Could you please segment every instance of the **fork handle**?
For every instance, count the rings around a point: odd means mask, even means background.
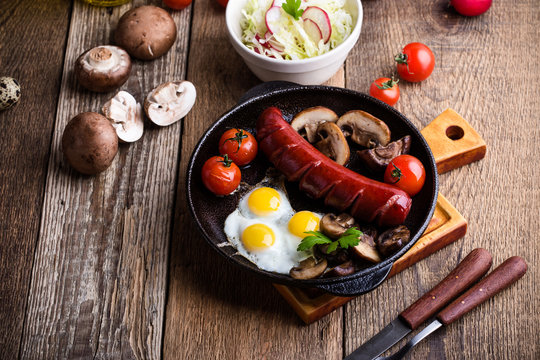
[[[478,248],[471,251],[458,265],[449,275],[400,314],[400,317],[414,330],[427,319],[433,316],[453,299],[463,292],[484,275],[488,271],[492,264],[492,258],[490,254],[486,249]]]
[[[500,265],[487,276],[454,301],[436,316],[445,326],[457,320],[475,307],[481,304],[519,279],[527,272],[527,265],[521,257],[515,256],[509,258]]]

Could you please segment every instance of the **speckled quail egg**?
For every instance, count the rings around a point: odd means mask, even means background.
[[[11,107],[17,103],[20,98],[20,86],[16,80],[10,77],[0,77],[0,111]]]

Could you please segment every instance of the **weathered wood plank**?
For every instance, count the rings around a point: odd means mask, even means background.
[[[53,123],[60,85],[67,29],[69,25],[70,2],[57,0],[45,2],[27,1],[0,1],[0,76],[12,76],[18,80],[22,88],[22,99],[16,107],[0,112],[0,147],[2,154],[0,161],[0,323],[0,358],[16,358],[18,353],[30,280],[33,258],[38,231]],[[42,59],[48,59],[45,67]]]
[[[417,347],[411,358],[447,359],[537,359],[539,355],[540,331],[537,323],[540,303],[536,285],[540,280],[538,266],[540,248],[536,239],[540,228],[537,213],[540,206],[540,189],[536,182],[540,175],[536,162],[540,152],[538,148],[540,96],[539,86],[529,86],[540,81],[540,74],[532,57],[526,56],[538,52],[538,37],[539,3],[535,1],[518,1],[507,4],[494,3],[490,11],[480,17],[465,18],[446,8],[447,1],[405,1],[398,4],[387,0],[374,2],[364,1],[365,21],[360,40],[347,62],[347,87],[367,92],[371,81],[378,77],[391,75],[394,71],[392,56],[408,42],[421,41],[431,47],[436,57],[436,69],[430,78],[420,84],[400,83],[401,98],[396,106],[420,128],[444,109],[452,107],[468,121],[488,143],[488,151],[485,159],[440,177],[441,191],[469,222],[468,234],[464,240],[450,246],[386,282],[379,288],[347,305],[345,313],[345,353],[349,353],[377,332],[407,306],[441,279],[474,247],[484,247],[494,255],[494,267],[511,255],[522,255],[529,264],[529,273],[518,283],[451,326],[432,335]]]
[[[203,132],[224,112],[233,106],[243,93],[259,82],[249,71],[230,45],[225,30],[224,12],[214,0],[202,0],[194,3],[194,11],[188,73],[188,79],[196,83],[200,101],[184,121],[175,223],[171,248],[171,260],[164,346],[164,359],[186,359],[195,357],[201,359],[336,359],[342,358],[342,311],[338,310],[313,326],[304,328],[294,313],[276,291],[271,284],[233,266],[213,251],[198,232],[186,205],[185,186],[185,173],[191,152]],[[343,73],[330,81],[334,85],[343,85]]]
[[[101,175],[93,177],[81,176],[71,169],[63,158],[60,147],[61,134],[70,118],[83,111],[99,111],[103,103],[114,94],[94,94],[81,89],[72,75],[73,62],[84,50],[97,45],[110,43],[113,31],[120,16],[132,6],[141,5],[145,1],[134,1],[127,5],[111,9],[91,7],[75,0],[69,33],[63,77],[49,164],[43,213],[33,270],[21,354],[25,358],[160,358],[166,289],[167,260],[174,200],[181,124],[160,128],[147,124],[143,138],[134,144],[121,146],[117,157],[110,168]],[[184,78],[191,9],[172,13],[178,26],[178,39],[166,56],[151,62],[135,61],[130,79],[123,87],[141,101],[152,88],[165,81]]]

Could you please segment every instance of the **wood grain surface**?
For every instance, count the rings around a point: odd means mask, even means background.
[[[467,236],[392,278],[373,291],[354,300],[317,322],[306,327],[270,284],[236,268],[213,251],[199,235],[186,207],[184,173],[192,150],[202,133],[248,89],[259,83],[229,44],[225,30],[224,11],[215,0],[198,0],[184,10],[171,12],[178,27],[178,39],[166,56],[151,62],[135,61],[130,79],[123,87],[140,100],[154,87],[165,80],[186,78],[196,85],[199,97],[192,111],[182,122],[163,129],[147,124],[143,138],[133,145],[122,145],[112,167],[98,177],[84,177],[69,168],[58,146],[64,126],[76,113],[98,109],[112,94],[92,94],[78,87],[71,70],[76,57],[89,47],[110,42],[118,17],[130,8],[147,2],[162,5],[161,1],[137,0],[117,8],[93,8],[78,0],[41,2],[8,0],[0,2],[0,76],[11,75],[21,80],[24,95],[19,105],[0,114],[0,302],[0,358],[205,359],[340,359],[372,336],[441,279],[472,249],[481,246],[492,253],[495,267],[511,255],[523,256],[530,269],[520,281],[446,328],[439,330],[416,347],[409,358],[434,359],[540,359],[538,246],[540,195],[539,145],[540,77],[535,54],[539,52],[540,3],[536,0],[496,1],[486,14],[473,18],[462,17],[447,7],[448,0],[363,0],[364,19],[361,37],[334,83],[366,93],[373,79],[394,74],[393,56],[409,41],[422,41],[432,48],[438,64],[430,78],[419,84],[400,82],[401,98],[395,107],[421,128],[447,107],[457,110],[487,142],[488,152],[483,160],[440,176],[440,190],[470,223]]]
[[[39,228],[51,138],[62,74],[63,57],[71,3],[59,0],[46,2],[26,1],[0,1],[0,76],[10,76],[18,80],[22,93],[20,103],[7,111],[0,112],[0,182],[0,325],[0,358],[15,358],[19,351],[35,249]],[[32,39],[22,43],[20,39]],[[24,19],[32,19],[31,24]]]

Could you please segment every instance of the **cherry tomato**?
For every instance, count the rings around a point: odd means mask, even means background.
[[[222,154],[227,154],[229,158],[233,160],[237,165],[242,166],[246,165],[252,161],[256,157],[258,149],[258,145],[256,140],[253,135],[246,131],[241,129],[229,129],[221,137],[219,143],[219,152]]]
[[[419,82],[428,78],[434,69],[435,63],[435,58],[430,48],[421,43],[415,42],[407,45],[403,48],[402,52],[395,57],[395,61],[397,62],[397,71],[401,78],[410,82]]]
[[[222,156],[214,156],[207,160],[203,166],[202,171],[202,180],[205,186],[212,192],[217,195],[227,195],[233,192],[238,186],[241,180],[241,172],[237,165],[229,159],[227,155]]]
[[[225,8],[226,8],[228,1],[229,0],[217,0],[218,3]]]
[[[467,16],[477,16],[482,14],[490,8],[492,4],[492,0],[451,0],[450,5],[454,7],[456,11],[462,15]]]
[[[175,10],[180,10],[185,8],[191,4],[192,0],[163,0],[164,4],[168,7]]]
[[[389,78],[384,77],[376,80],[371,84],[370,89],[370,95],[386,103],[391,106],[396,104],[400,96],[400,92],[399,88],[397,84],[399,82]]]
[[[416,157],[409,155],[400,155],[393,159],[386,168],[384,176],[384,182],[395,185],[405,191],[411,196],[415,195],[420,191],[424,184],[425,180],[425,170],[421,162]]]

